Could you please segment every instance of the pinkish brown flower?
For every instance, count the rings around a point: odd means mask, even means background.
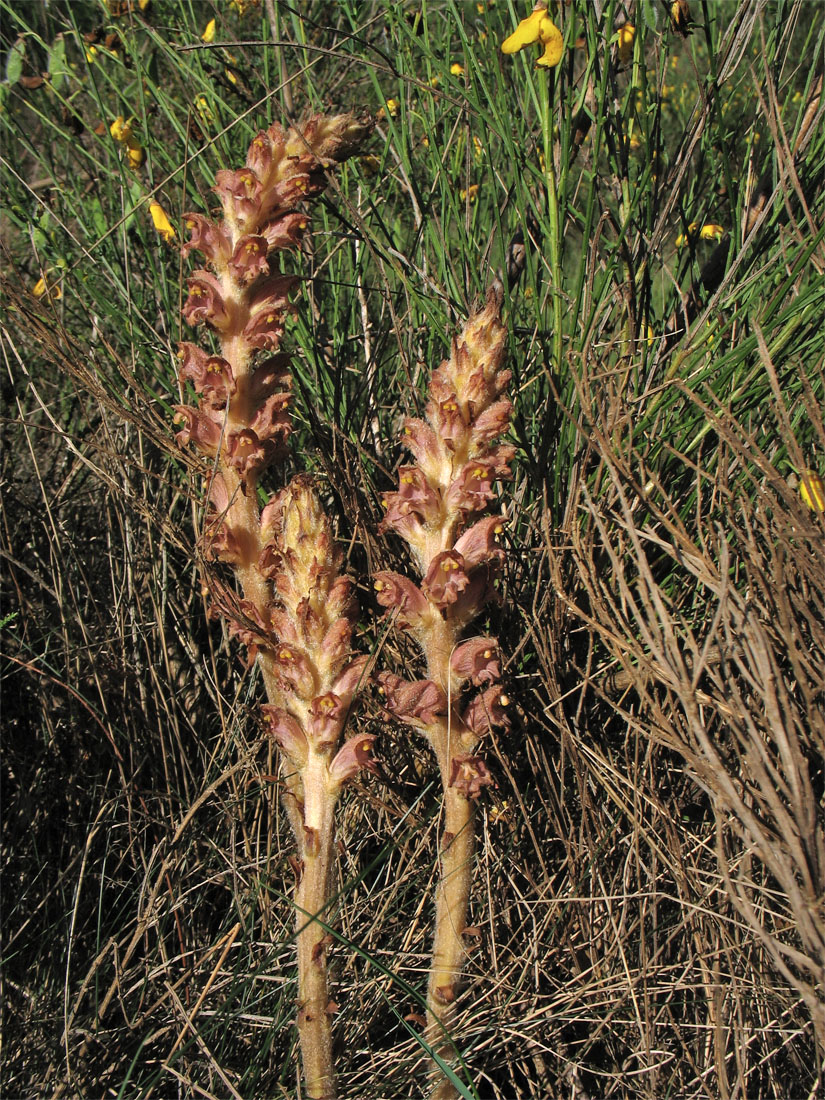
[[[409,417],[405,422],[404,429],[403,442],[412,453],[425,476],[429,479],[437,479],[441,466],[441,462],[444,449],[433,427],[424,420]]]
[[[391,610],[397,610],[397,623],[403,629],[419,630],[432,620],[432,610],[422,591],[411,581],[399,574],[384,570],[375,575],[374,586],[379,604]]]
[[[348,704],[364,679],[369,659],[368,655],[359,655],[349,662],[333,684],[333,690]]]
[[[334,621],[332,625],[324,635],[318,650],[319,655],[318,660],[328,669],[332,669],[339,665],[341,661],[345,660],[351,649],[352,625],[349,618],[344,615]]]
[[[216,474],[210,479],[208,495],[210,511],[206,519],[202,543],[205,553],[210,554],[219,560],[232,564],[246,564],[247,558],[246,546],[249,540],[247,531],[233,529],[226,518],[230,505],[230,501],[225,482],[221,474]]]
[[[398,718],[425,731],[447,713],[447,698],[442,688],[430,680],[408,682],[390,672],[383,672],[377,677],[384,695],[387,709]]]
[[[300,213],[288,213],[265,223],[260,229],[261,235],[266,239],[269,251],[290,249],[299,247],[305,230],[308,224],[306,216]]]
[[[465,571],[465,565],[463,557],[453,549],[436,555],[432,560],[422,583],[422,592],[438,609],[443,609],[455,603],[470,583],[470,579]]]
[[[181,381],[190,380],[197,393],[202,394],[206,402],[213,407],[225,407],[226,401],[236,392],[236,384],[231,367],[227,360],[219,356],[210,355],[190,342],[180,342],[178,356],[181,362],[179,373]]]
[[[263,704],[261,710],[269,733],[274,739],[290,761],[296,768],[301,769],[306,766],[309,748],[307,739],[297,719],[284,708],[268,704]]]
[[[232,324],[230,312],[224,300],[220,284],[215,276],[204,270],[198,270],[187,281],[189,294],[183,308],[183,317],[190,326],[204,323],[220,332],[227,330]]]
[[[457,540],[454,549],[463,556],[466,567],[471,568],[482,562],[494,562],[502,565],[506,556],[498,541],[504,529],[504,517],[494,515],[480,519]]]
[[[309,707],[309,715],[307,723],[307,736],[317,750],[334,748],[338,741],[348,709],[334,692],[328,692],[313,699]]]
[[[436,377],[434,373],[431,392],[434,396],[428,402],[426,408],[427,418],[435,429],[436,433],[450,451],[454,451],[467,440],[470,429],[469,423],[462,410],[456,395],[449,387],[443,395],[437,394]]]
[[[175,406],[176,413],[175,422],[183,423],[183,427],[176,435],[176,440],[180,446],[184,446],[193,440],[209,455],[214,455],[217,451],[220,444],[222,433],[222,425],[212,416],[198,409],[187,406]]]
[[[231,273],[241,284],[248,286],[261,276],[269,274],[269,264],[267,259],[268,243],[265,237],[260,235],[247,235],[240,238],[228,263],[228,267]]]
[[[473,425],[473,436],[476,441],[488,442],[498,437],[508,430],[513,410],[512,402],[505,398],[494,402],[481,412],[475,419]]]
[[[358,734],[346,741],[332,761],[329,767],[329,777],[340,785],[352,778],[361,770],[377,772],[372,756],[372,747],[375,740],[375,735],[369,734]]]
[[[223,267],[231,253],[231,245],[229,237],[224,227],[217,224],[208,218],[196,213],[186,213],[184,217],[184,224],[190,232],[190,239],[181,246],[181,254],[184,258],[193,250],[198,250],[204,255],[208,263],[217,268]]]
[[[215,191],[221,201],[227,221],[238,228],[241,233],[248,231],[248,227],[254,227],[260,209],[261,183],[254,171],[248,168],[237,170],[221,170],[217,172]]]
[[[487,507],[494,495],[493,485],[498,472],[495,463],[485,459],[474,459],[463,466],[458,475],[451,483],[445,495],[445,504],[450,509],[466,513],[480,511]]]
[[[494,638],[478,637],[463,642],[453,652],[450,659],[451,670],[458,682],[456,686],[467,680],[476,686],[493,682],[500,678],[500,668],[497,643]]]
[[[460,755],[452,758],[449,785],[459,791],[468,799],[475,799],[479,797],[482,789],[486,786],[494,785],[494,781],[484,761],[480,757],[467,755]]]
[[[287,410],[292,397],[286,393],[275,393],[260,404],[249,420],[250,430],[262,444],[269,440],[273,445],[272,455],[277,457],[281,455],[285,449],[286,442],[292,430],[291,420]]]
[[[308,702],[313,698],[317,690],[317,679],[313,663],[303,652],[293,645],[279,645],[274,652],[274,666],[276,674],[287,690],[294,692],[298,698]]]
[[[259,472],[277,457],[278,449],[271,439],[260,440],[255,430],[245,428],[238,431],[229,433],[226,440],[226,459],[228,466],[235,468],[243,478],[252,471]]]
[[[466,726],[480,736],[487,733],[493,727],[508,728],[510,720],[506,708],[509,704],[509,700],[499,685],[494,685],[472,699],[465,709],[463,715],[463,720]]]

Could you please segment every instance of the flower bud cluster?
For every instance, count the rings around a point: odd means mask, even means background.
[[[472,316],[454,344],[451,356],[432,373],[424,419],[407,419],[403,438],[416,463],[399,467],[399,490],[383,494],[386,512],[381,529],[396,532],[408,543],[421,577],[420,585],[395,572],[379,572],[374,579],[378,602],[394,613],[396,623],[414,637],[426,656],[428,679],[409,682],[389,672],[379,676],[388,711],[428,736],[439,757],[448,784],[470,799],[492,780],[482,760],[472,755],[484,734],[493,726],[506,726],[506,699],[499,685],[500,670],[497,641],[486,636],[460,641],[465,630],[494,596],[494,582],[505,556],[498,539],[503,527],[502,516],[481,516],[495,497],[497,482],[509,477],[514,447],[496,441],[508,428],[513,406],[503,394],[512,374],[503,368],[506,331],[500,320],[501,289],[492,288],[482,311]],[[468,684],[482,689],[468,701],[463,692]]]
[[[328,519],[321,508],[308,476],[299,476],[273,498],[262,513],[261,524],[267,539],[261,558],[261,569],[272,582],[275,596],[267,618],[271,644],[264,659],[276,686],[270,693],[270,703],[262,708],[270,733],[299,775],[312,771],[320,773],[326,793],[331,793],[363,767],[372,768],[370,752],[375,735],[356,734],[337,749],[355,691],[364,676],[368,657],[352,655],[352,634],[357,611],[350,578],[341,572],[342,555],[333,540]]]

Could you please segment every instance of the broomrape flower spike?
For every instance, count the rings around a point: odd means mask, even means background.
[[[502,53],[511,54],[518,52],[526,46],[537,43],[544,47],[544,52],[535,64],[543,67],[552,68],[559,64],[563,51],[563,40],[561,32],[547,15],[546,5],[540,3],[534,9],[530,16],[520,22],[516,29],[501,45]]]
[[[393,571],[377,573],[374,583],[378,601],[420,646],[426,661],[426,678],[410,682],[388,671],[378,675],[387,711],[427,737],[436,757],[442,782],[444,805],[440,879],[437,892],[434,940],[428,987],[428,1041],[442,1063],[450,1058],[449,1031],[457,1019],[459,985],[466,954],[462,936],[467,925],[473,854],[475,801],[493,779],[478,750],[490,728],[507,726],[507,698],[499,687],[500,663],[496,639],[464,636],[469,625],[495,597],[494,583],[505,556],[498,540],[505,524],[501,515],[484,515],[496,496],[496,483],[509,477],[514,448],[496,441],[508,428],[513,407],[503,393],[512,375],[502,368],[506,331],[500,320],[502,287],[490,290],[485,308],[471,317],[453,345],[452,355],[432,373],[424,419],[407,419],[403,438],[416,463],[398,468],[399,490],[383,494],[386,513],[380,530],[393,531],[407,541],[421,584]],[[435,1062],[433,1097],[448,1098],[458,1094]]]
[[[275,124],[253,138],[243,169],[218,171],[215,188],[224,214],[219,222],[196,212],[183,215],[190,236],[181,253],[200,252],[206,265],[190,275],[183,315],[189,325],[210,329],[218,346],[217,354],[186,340],[180,346],[180,383],[195,390],[196,402],[177,408],[180,445],[194,445],[208,461],[207,498],[209,507],[200,548],[206,561],[219,561],[233,568],[241,591],[236,594],[211,575],[212,614],[224,616],[231,633],[247,647],[248,663],[258,662],[269,700],[263,708],[265,727],[285,758],[284,805],[296,838],[298,878],[295,894],[298,967],[298,1026],[307,1096],[314,1100],[332,1100],[335,1095],[331,1024],[334,1007],[329,995],[326,958],[328,939],[325,928],[334,848],[334,810],[342,786],[361,770],[371,768],[372,735],[356,733],[342,743],[343,731],[368,658],[354,654],[351,643],[356,611],[352,581],[341,572],[342,558],[309,478],[299,476],[260,510],[257,485],[263,472],[284,454],[290,431],[291,382],[287,356],[279,349],[287,316],[295,309],[289,297],[298,279],[277,269],[276,253],[298,248],[309,221],[304,205],[324,191],[327,171],[357,151],[370,126],[351,115],[310,118],[303,126],[286,130]],[[161,234],[168,223],[159,207],[150,211]]]

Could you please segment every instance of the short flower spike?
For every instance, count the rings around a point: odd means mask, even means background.
[[[544,46],[544,52],[537,64],[544,67],[555,67],[560,61],[563,50],[563,40],[561,32],[547,15],[547,8],[543,4],[536,7],[529,17],[521,21],[516,29],[501,45],[502,53],[511,54],[518,52],[526,46],[536,43]]]

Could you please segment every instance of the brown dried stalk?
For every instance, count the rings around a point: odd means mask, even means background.
[[[825,746],[825,532],[822,511],[804,503],[727,407],[710,395],[705,402],[685,386],[682,396],[700,408],[718,436],[720,455],[714,493],[723,516],[714,528],[703,515],[695,531],[686,528],[676,506],[657,485],[661,506],[645,499],[642,456],[617,454],[603,430],[593,432],[615,506],[587,498],[580,503],[590,514],[586,530],[573,524],[569,535],[584,595],[569,608],[597,631],[622,668],[624,682],[635,694],[634,719],[651,739],[679,753],[696,784],[706,793],[716,823],[716,857],[729,899],[775,969],[804,1002],[821,1052],[825,1049],[825,836],[821,780]],[[797,446],[774,370],[765,350],[763,361],[775,387],[777,432],[793,455]],[[732,458],[756,474],[752,496],[732,492],[724,477]],[[673,570],[684,588],[693,580],[696,596],[679,602],[661,577]],[[822,408],[811,398],[807,411],[822,436]],[[696,496],[701,503],[706,472],[698,471]]]
[[[494,596],[493,583],[505,555],[497,540],[503,524],[501,515],[477,519],[495,497],[495,481],[509,476],[514,447],[494,442],[508,427],[513,405],[502,395],[511,373],[501,369],[507,333],[500,320],[501,287],[489,292],[485,309],[471,317],[453,346],[452,356],[433,372],[424,420],[407,419],[403,436],[417,463],[399,469],[399,490],[384,495],[387,512],[381,529],[396,531],[408,544],[422,580],[420,587],[398,573],[380,572],[374,581],[380,603],[394,612],[396,624],[413,636],[425,655],[427,679],[410,683],[387,671],[379,676],[389,712],[425,734],[436,756],[443,786],[443,827],[432,958],[428,986],[428,1039],[439,1058],[450,1059],[460,977],[467,957],[463,937],[467,923],[473,861],[475,799],[492,780],[484,761],[476,753],[483,736],[491,727],[507,725],[496,640],[486,636],[461,641],[469,625]],[[449,1097],[457,1093],[439,1069],[434,1096]],[[468,702],[461,692],[468,683],[485,689]]]
[[[370,762],[371,734],[359,734],[338,746],[367,658],[353,654],[351,640],[356,608],[350,579],[340,573],[342,557],[308,478],[297,478],[261,511],[256,490],[261,473],[283,454],[289,431],[290,378],[287,357],[279,349],[295,277],[272,271],[272,253],[299,245],[308,217],[296,205],[324,189],[326,169],[349,156],[369,128],[349,114],[330,118],[317,117],[286,132],[276,124],[254,138],[243,170],[218,172],[216,189],[224,211],[219,223],[197,214],[186,215],[192,237],[184,251],[201,250],[209,267],[192,275],[183,314],[190,324],[206,324],[217,336],[221,354],[213,355],[191,343],[181,344],[181,383],[191,382],[199,396],[199,406],[180,406],[180,444],[192,442],[213,461],[208,483],[211,509],[201,546],[205,556],[232,566],[241,590],[240,596],[211,576],[214,611],[227,619],[231,632],[247,645],[250,662],[258,659],[270,703],[263,708],[270,734],[280,746],[285,766],[285,804],[298,846],[296,895],[299,1009],[297,1018],[307,1095],[315,1100],[331,1100],[335,1096],[330,1001],[325,953],[330,939],[325,925],[333,851],[335,806],[342,785]]]

